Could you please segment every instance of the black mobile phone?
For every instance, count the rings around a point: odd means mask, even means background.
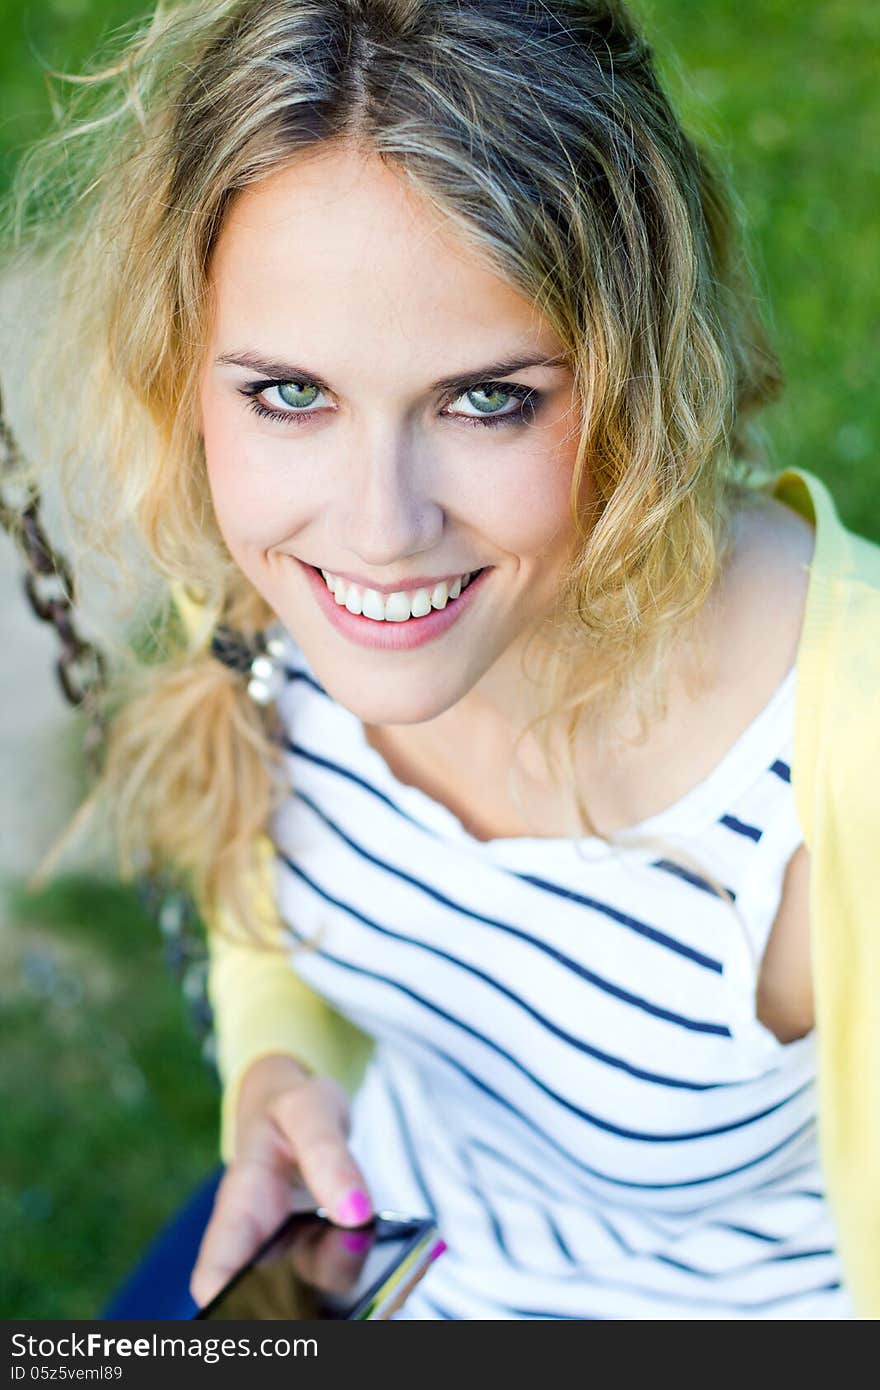
[[[377,1213],[371,1221],[357,1228],[335,1226],[323,1208],[293,1212],[195,1318],[208,1319],[272,1319],[295,1320],[332,1319],[383,1319],[396,1310],[445,1246],[432,1219],[385,1211]]]

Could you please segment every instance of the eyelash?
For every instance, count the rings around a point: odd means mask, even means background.
[[[521,401],[520,408],[501,415],[472,416],[456,414],[447,417],[466,424],[492,428],[512,424],[524,424],[533,418],[540,404],[542,393],[534,388],[518,383],[487,381],[474,384],[450,399],[447,405],[469,391],[478,390],[487,394],[497,389]],[[248,408],[260,417],[284,423],[292,422],[303,424],[313,416],[323,412],[318,410],[280,411],[272,408],[259,400],[259,395],[266,390],[286,383],[279,379],[254,382],[238,389],[248,399]]]

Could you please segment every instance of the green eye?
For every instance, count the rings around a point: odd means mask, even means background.
[[[276,388],[279,397],[285,405],[296,408],[301,408],[311,406],[319,393],[319,388],[314,385],[302,382],[278,384]]]
[[[475,409],[484,414],[490,414],[502,408],[511,398],[511,392],[495,387],[489,390],[477,388],[468,391],[466,395],[469,402]]]

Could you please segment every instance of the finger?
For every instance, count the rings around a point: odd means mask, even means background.
[[[263,1242],[281,1223],[293,1205],[292,1188],[282,1175],[270,1169],[252,1166],[239,1170],[230,1170],[220,1185],[212,1215],[205,1232],[190,1282],[190,1293],[199,1307],[204,1307],[236,1272],[248,1261]]]
[[[347,1144],[348,1101],[343,1090],[327,1078],[318,1078],[303,1086],[286,1091],[273,1103],[272,1116],[289,1145],[303,1180],[313,1195],[318,1206],[326,1208],[332,1219],[341,1225],[360,1225],[371,1218],[372,1207],[365,1179]]]

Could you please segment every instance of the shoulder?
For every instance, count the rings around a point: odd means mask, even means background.
[[[691,700],[713,700],[721,733],[743,731],[768,703],[796,662],[805,615],[815,537],[813,527],[793,510],[763,493],[748,493],[731,518],[731,543],[713,590],[697,620],[682,654]]]
[[[816,540],[814,527],[800,513],[764,492],[754,491],[746,496],[734,518],[734,528],[744,545],[751,543],[767,554],[772,553],[767,549],[769,541],[780,560],[785,559],[790,563],[810,565]]]
[[[724,584],[728,617],[737,636],[759,659],[764,658],[770,666],[781,665],[780,679],[794,662],[803,624],[816,537],[813,527],[799,514],[766,494],[750,495],[733,518],[731,555]]]
[[[741,732],[764,709],[796,661],[805,614],[815,536],[812,527],[800,516],[765,494],[748,493],[730,517],[730,543],[713,585],[692,626],[686,629],[673,666],[673,686],[684,688],[691,714],[695,703],[712,702],[717,710],[720,737],[728,731]]]

